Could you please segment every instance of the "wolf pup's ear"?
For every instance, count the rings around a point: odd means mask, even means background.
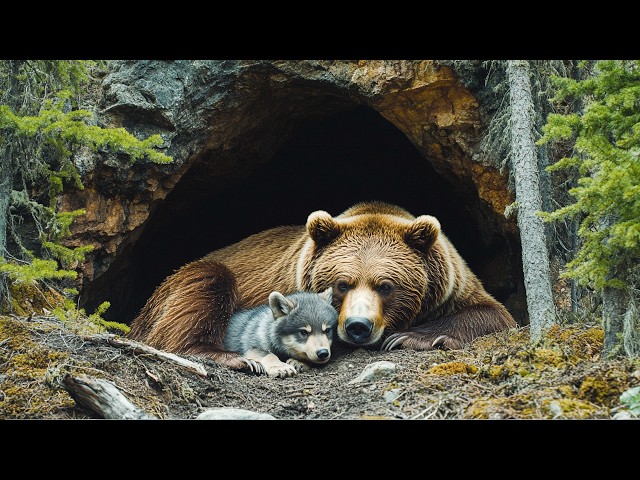
[[[306,225],[308,233],[315,243],[321,246],[328,244],[339,236],[340,232],[340,225],[333,218],[330,214],[322,210],[311,213],[308,217]]]
[[[269,295],[269,305],[273,313],[275,319],[277,319],[288,314],[296,307],[296,303],[288,299],[283,295],[279,292],[275,291]]]
[[[330,304],[332,303],[332,287],[328,287],[327,289],[320,293],[319,294],[320,298]]]

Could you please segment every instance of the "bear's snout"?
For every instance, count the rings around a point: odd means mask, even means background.
[[[355,343],[366,343],[369,339],[373,329],[373,324],[367,317],[348,317],[345,323],[345,329],[350,339]]]

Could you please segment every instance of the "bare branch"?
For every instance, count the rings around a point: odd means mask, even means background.
[[[172,353],[165,352],[154,348],[139,342],[123,338],[113,334],[97,334],[95,335],[88,335],[82,336],[82,339],[93,343],[103,343],[112,346],[125,349],[134,353],[149,355],[174,363],[200,376],[207,376],[207,372],[205,368],[202,364],[191,361]]]

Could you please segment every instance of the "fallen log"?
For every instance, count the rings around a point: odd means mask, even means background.
[[[64,379],[63,383],[66,389],[75,401],[105,419],[129,419],[152,420],[157,418],[147,413],[130,402],[118,389],[113,382],[85,375],[80,375],[74,376],[67,374]]]

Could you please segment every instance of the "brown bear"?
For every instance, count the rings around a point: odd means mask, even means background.
[[[215,251],[178,269],[157,288],[132,324],[130,337],[167,351],[206,357],[235,369],[253,367],[238,354],[225,351],[222,342],[230,316],[238,309],[251,308],[263,302],[274,289],[286,294],[296,291],[321,292],[333,286],[333,304],[338,312],[338,338],[349,344],[361,346],[380,346],[385,350],[401,347],[423,351],[439,347],[457,350],[476,337],[517,326],[504,306],[489,294],[441,230],[439,220],[429,215],[414,216],[400,207],[375,201],[357,204],[334,218],[326,211],[315,211],[309,215],[306,226],[281,226],[252,235],[234,244]]]

